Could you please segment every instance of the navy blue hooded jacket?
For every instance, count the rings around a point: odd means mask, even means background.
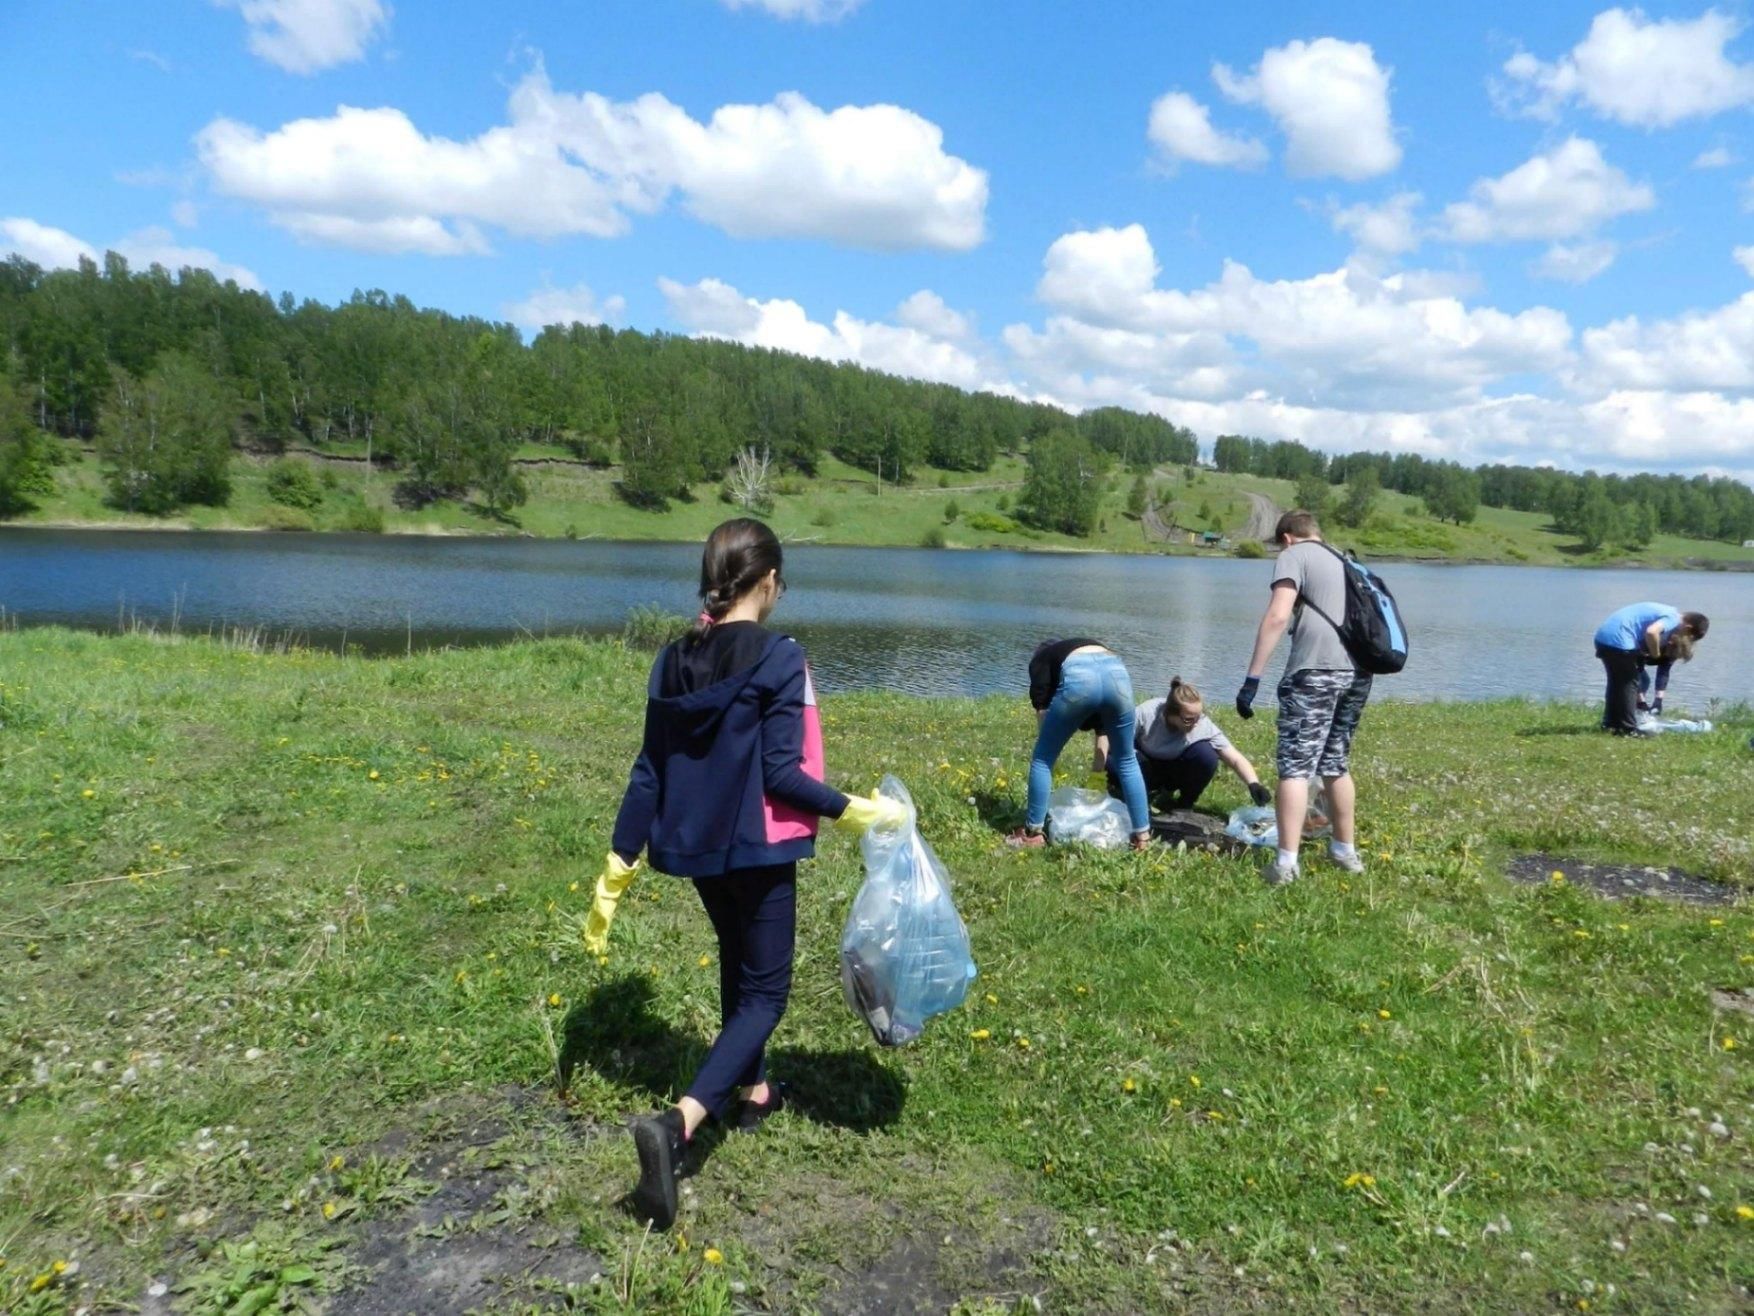
[[[817,817],[839,818],[846,806],[846,796],[822,784],[820,728],[804,651],[791,637],[758,631],[759,638],[742,629],[754,623],[734,623],[693,646],[686,639],[666,647],[655,662],[649,679],[643,744],[632,770],[613,833],[613,850],[629,861],[643,849],[652,868],[677,876],[706,877],[812,857]],[[753,655],[752,663],[697,689],[690,678],[713,669],[696,650],[735,638],[735,648]]]

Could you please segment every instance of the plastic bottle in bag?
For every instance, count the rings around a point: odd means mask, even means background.
[[[877,790],[907,806],[907,822],[899,828],[868,828],[861,843],[867,875],[849,913],[840,947],[843,993],[850,1008],[866,1021],[879,1045],[903,1046],[919,1035],[927,1019],[960,1006],[977,972],[964,923],[953,905],[947,873],[918,830],[915,810],[907,790],[894,776],[886,776]]]
[[[1050,795],[1047,828],[1048,838],[1056,844],[1079,842],[1106,849],[1123,848],[1129,844],[1132,831],[1130,815],[1123,801],[1111,797],[1106,792],[1067,786],[1057,789]]]

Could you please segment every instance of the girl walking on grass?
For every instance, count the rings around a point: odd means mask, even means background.
[[[812,857],[819,816],[859,829],[904,822],[903,806],[884,797],[849,797],[824,784],[821,730],[803,647],[764,625],[784,591],[781,544],[766,525],[739,518],[716,527],[705,544],[700,579],[701,614],[692,632],[660,652],[649,676],[643,745],[632,767],[587,930],[587,947],[602,949],[615,903],[637,869],[642,849],[654,870],[692,880],[718,940],[722,1026],[687,1093],[674,1106],[631,1125],[641,1172],[632,1205],[659,1230],[671,1227],[677,1210],[677,1180],[690,1139],[709,1116],[750,1131],[784,1104],[784,1087],[767,1080],[765,1048],[786,1007],[793,971],[796,862]]]

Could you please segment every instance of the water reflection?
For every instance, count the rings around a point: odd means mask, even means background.
[[[25,622],[113,628],[120,614],[197,631],[228,625],[261,626],[334,648],[343,641],[380,653],[432,645],[492,643],[519,635],[611,632],[639,604],[693,612],[697,546],[499,539],[0,530],[0,607]],[[777,622],[808,643],[824,690],[875,687],[931,696],[1023,691],[1025,659],[1039,638],[1088,633],[1124,654],[1143,698],[1179,674],[1204,686],[1215,701],[1227,701],[1242,673],[1271,577],[1271,563],[1227,560],[808,547],[791,549],[786,571],[792,587]],[[1595,697],[1600,679],[1589,638],[1600,618],[1624,603],[1652,597],[1710,613],[1714,627],[1693,665],[1675,678],[1675,701],[1702,707],[1707,697],[1754,699],[1754,671],[1744,659],[1754,638],[1754,577],[1727,574],[1394,565],[1383,568],[1405,612],[1414,646],[1408,670],[1379,688],[1406,698]]]

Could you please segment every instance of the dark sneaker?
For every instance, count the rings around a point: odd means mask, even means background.
[[[1023,848],[1040,848],[1046,846],[1046,839],[1044,833],[1040,831],[1032,831],[1025,827],[1016,830],[1006,836],[1005,841],[1008,846]]]
[[[756,1131],[765,1120],[786,1107],[789,1090],[788,1084],[770,1081],[768,1098],[765,1102],[757,1103],[746,1100],[740,1103],[732,1128],[735,1132],[748,1133]]]
[[[686,1147],[685,1129],[681,1112],[673,1107],[659,1115],[635,1120],[631,1128],[640,1163],[640,1179],[631,1197],[636,1214],[660,1231],[669,1230],[677,1215],[677,1179],[681,1173]]]

